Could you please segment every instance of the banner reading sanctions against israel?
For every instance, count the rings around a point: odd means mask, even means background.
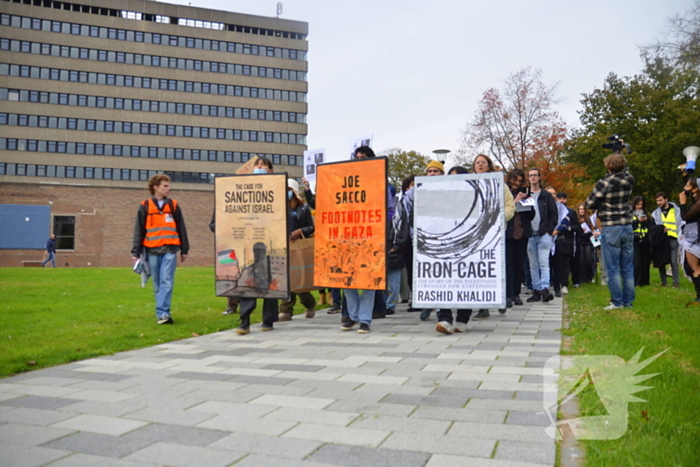
[[[287,211],[287,174],[252,174],[221,177],[215,178],[216,262],[216,295],[221,296],[236,296],[250,298],[270,298],[289,299]]]
[[[415,180],[413,306],[431,308],[505,308],[505,230],[503,174],[495,173],[419,177]]]
[[[386,254],[385,250],[387,213],[387,159],[383,157],[318,165],[317,170],[317,183],[315,225],[314,286],[381,290],[386,288]]]

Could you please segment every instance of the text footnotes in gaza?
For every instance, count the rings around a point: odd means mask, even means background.
[[[317,169],[315,265],[314,285],[321,287],[333,287],[363,289],[384,289],[386,285],[386,266],[385,255],[387,208],[386,158],[374,158],[363,160],[319,165]]]

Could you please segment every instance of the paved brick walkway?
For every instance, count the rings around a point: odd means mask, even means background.
[[[292,322],[278,323],[274,332],[261,333],[256,325],[249,336],[238,336],[229,331],[43,370],[0,380],[0,465],[5,466],[203,466],[324,466],[450,466],[527,467],[555,465],[555,443],[543,431],[549,422],[542,408],[542,365],[560,350],[561,298],[549,303],[513,308],[504,318],[493,311],[490,319],[470,323],[468,334],[441,335],[434,331],[434,321],[420,322],[417,313],[407,313],[402,306],[397,314],[374,322],[370,335],[339,331],[340,316],[319,312],[312,321],[296,315]]]

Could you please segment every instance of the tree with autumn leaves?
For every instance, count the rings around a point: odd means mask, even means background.
[[[516,167],[526,170],[533,167],[539,168],[547,184],[553,186],[560,191],[566,191],[572,201],[582,200],[590,190],[589,184],[572,182],[571,180],[580,179],[585,172],[579,164],[565,161],[562,154],[568,131],[566,124],[555,109],[559,100],[556,94],[557,84],[548,85],[543,82],[541,70],[524,68],[509,75],[504,81],[501,89],[491,88],[484,92],[474,116],[462,134],[462,145],[456,156],[461,163],[468,164],[480,153],[488,154],[496,164],[507,171]]]

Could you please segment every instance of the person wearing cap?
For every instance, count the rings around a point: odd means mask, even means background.
[[[441,176],[445,175],[443,162],[432,160],[426,165],[426,176]],[[410,206],[409,216],[411,225],[413,227],[414,212],[413,208],[414,204],[414,189],[412,188],[405,194],[409,197],[408,199]],[[425,321],[428,320],[433,309],[427,308],[422,310],[419,316],[421,320]],[[409,281],[412,281],[412,277],[409,277]],[[447,311],[451,313],[451,309]]]
[[[302,199],[299,195],[299,184],[296,180],[288,179],[288,185],[287,196],[289,207],[289,238],[290,242],[294,242],[299,239],[309,237],[313,234],[315,229],[313,220],[309,206]],[[292,319],[293,311],[298,296],[302,304],[306,308],[305,315],[307,319],[315,317],[316,301],[311,292],[291,292],[289,301],[282,301],[280,307],[279,322],[288,321]]]

